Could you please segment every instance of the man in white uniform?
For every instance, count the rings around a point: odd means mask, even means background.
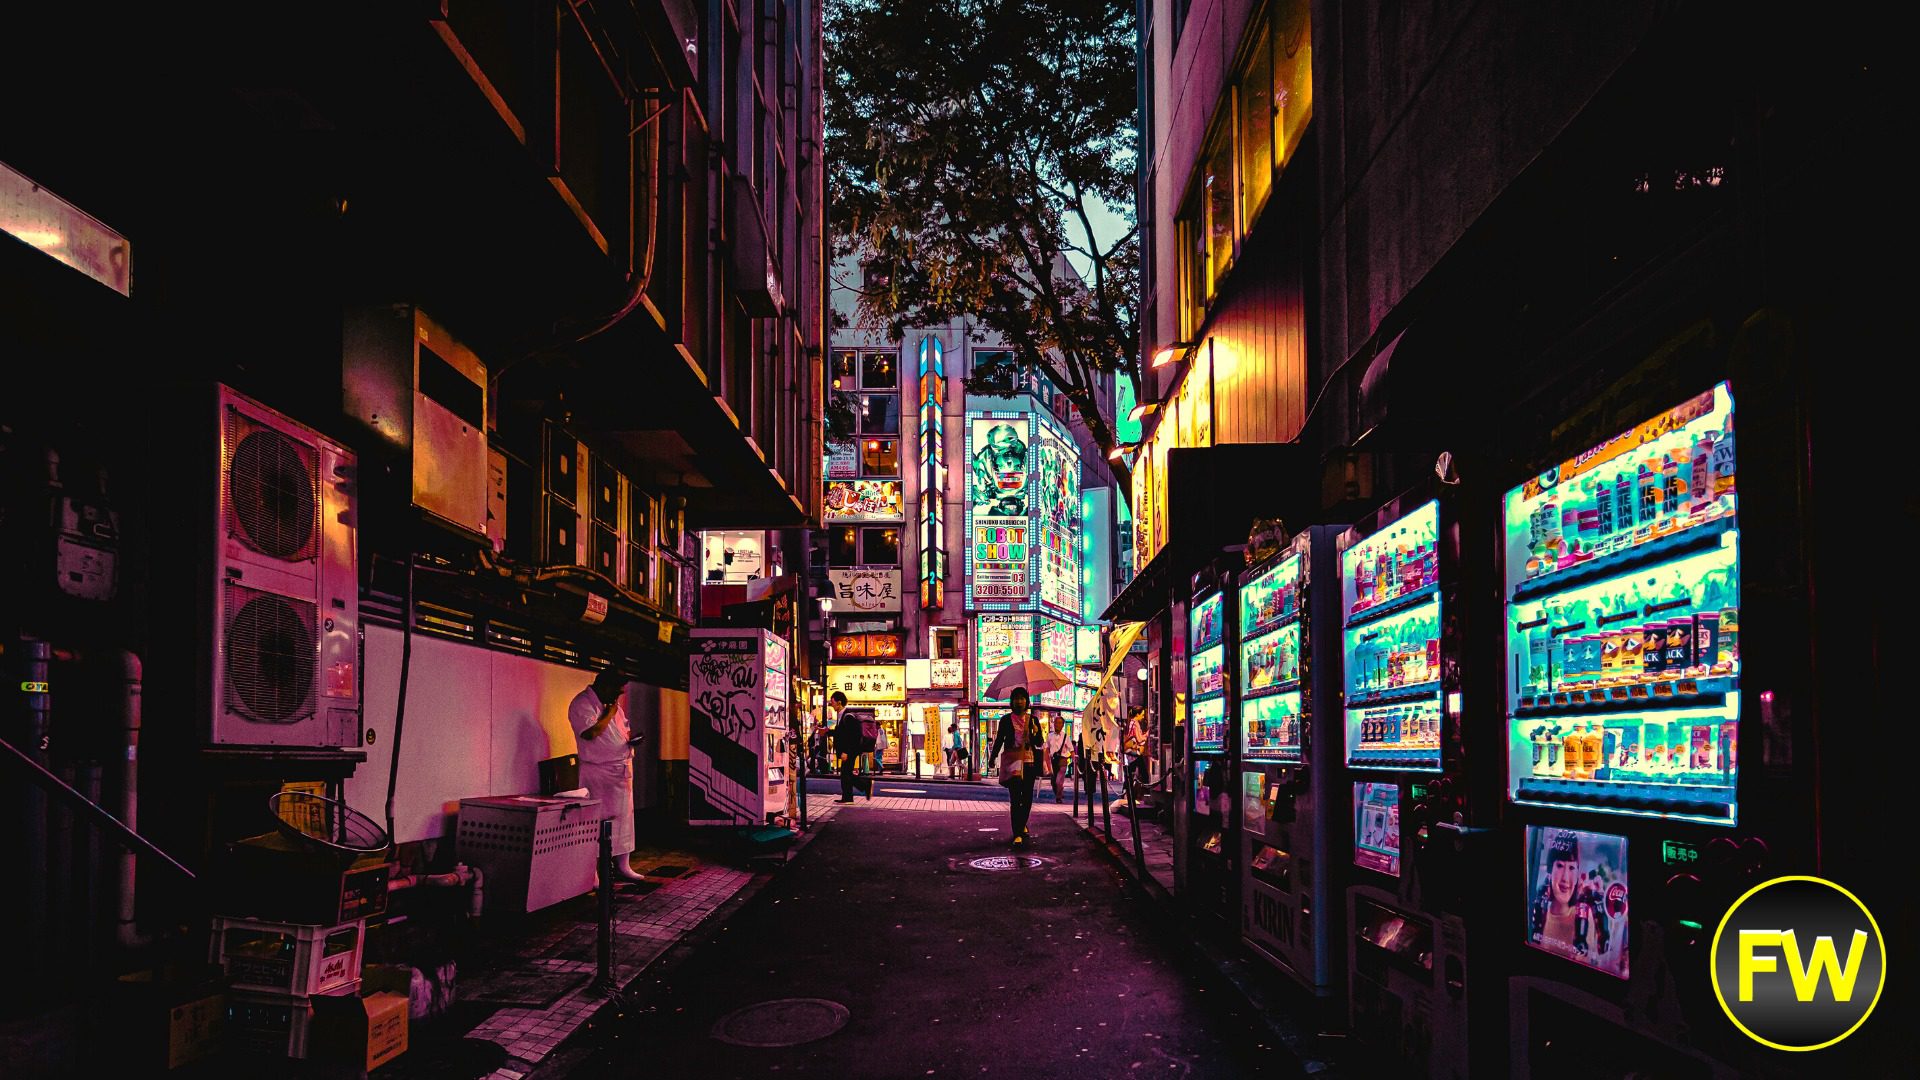
[[[634,850],[634,812],[632,782],[632,738],[627,717],[618,702],[627,682],[621,673],[611,669],[600,672],[589,686],[574,697],[569,708],[569,726],[577,733],[581,783],[598,802],[601,816],[613,821],[611,846],[617,873],[628,880],[641,880],[641,876],[630,867],[628,855]]]

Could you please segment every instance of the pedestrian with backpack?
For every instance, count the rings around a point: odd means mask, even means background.
[[[835,690],[831,700],[839,712],[833,732],[833,750],[840,758],[841,797],[836,802],[851,804],[856,786],[860,787],[871,800],[871,777],[855,775],[862,754],[871,752],[876,736],[878,725],[870,709],[852,710],[847,708],[847,700],[843,692]]]

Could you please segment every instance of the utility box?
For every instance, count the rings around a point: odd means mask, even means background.
[[[407,498],[413,506],[479,544],[488,537],[489,453],[487,438],[487,371],[481,359],[415,306],[400,304],[365,308],[347,313],[343,337],[343,407],[346,413],[407,459]]]
[[[589,892],[594,886],[601,813],[599,799],[555,796],[517,795],[461,799],[456,835],[458,858],[483,871],[488,911],[518,914],[532,912]]]

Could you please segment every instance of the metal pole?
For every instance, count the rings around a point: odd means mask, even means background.
[[[1137,867],[1144,876],[1145,872],[1139,813],[1135,798],[1135,782],[1127,755],[1126,734],[1122,733],[1121,743],[1122,783],[1127,801],[1129,825]]]
[[[1099,773],[1099,784],[1101,796],[1101,813],[1107,837],[1110,841],[1112,837],[1110,804],[1108,793],[1108,780],[1105,765],[1103,748],[1102,755],[1102,763]]]
[[[142,836],[130,829],[109,812],[93,803],[5,739],[0,739],[0,760],[11,760],[26,767],[30,779],[41,789],[63,800],[137,854],[146,856],[172,869],[188,881],[197,881],[196,875]]]
[[[612,925],[615,866],[612,850],[612,819],[602,819],[599,832],[599,859],[600,871],[597,973],[594,986],[597,991],[611,993],[615,990],[612,959]]]
[[[914,772],[916,781],[920,780],[922,775],[923,751],[917,749],[914,754],[915,764],[915,768]]]
[[[811,733],[804,733],[797,745],[797,754],[798,768],[793,771],[797,774],[799,787],[798,798],[799,826],[801,833],[808,829],[807,804],[807,782],[809,770],[809,746],[807,740]]]

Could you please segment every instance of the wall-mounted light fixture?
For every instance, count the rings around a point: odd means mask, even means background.
[[[1161,348],[1153,356],[1150,367],[1156,369],[1172,364],[1188,350],[1192,348],[1195,343],[1186,341],[1174,341]]]
[[[1142,402],[1135,405],[1129,414],[1129,421],[1137,422],[1159,410],[1160,406],[1159,402]]]
[[[1109,461],[1120,462],[1125,454],[1138,448],[1139,443],[1127,442],[1117,444],[1107,455]]]

